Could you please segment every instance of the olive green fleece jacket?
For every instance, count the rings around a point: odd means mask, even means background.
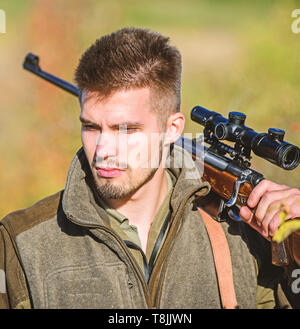
[[[170,171],[176,180],[171,199],[172,214],[170,227],[156,261],[148,284],[130,251],[118,234],[111,229],[108,216],[102,208],[92,206],[95,202],[92,186],[93,180],[85,154],[82,148],[78,151],[71,164],[68,174],[65,189],[38,202],[29,208],[11,213],[0,222],[0,308],[192,308],[221,308],[215,267],[210,242],[204,225],[197,209],[197,200],[209,192],[209,185],[201,182],[198,170],[190,157],[189,164],[181,168],[174,166],[173,157],[182,150],[175,146],[172,154]],[[264,307],[257,302],[264,294],[269,299],[265,304],[271,307],[275,306],[277,285],[282,273],[281,269],[270,264],[270,245],[246,224],[227,221],[222,223],[231,250],[234,282],[239,308],[251,308]]]

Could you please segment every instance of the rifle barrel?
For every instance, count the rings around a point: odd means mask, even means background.
[[[79,97],[80,95],[79,89],[74,85],[49,73],[42,70],[41,69],[39,65],[39,57],[29,52],[25,58],[23,65],[23,68],[31,72],[32,73],[37,75],[47,81],[76,96]]]

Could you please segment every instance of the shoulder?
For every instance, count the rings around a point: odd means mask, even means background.
[[[3,218],[0,222],[0,226],[4,226],[8,231],[16,237],[16,236],[30,228],[42,222],[54,217],[57,213],[59,209],[62,197],[64,190],[60,191],[47,197],[46,197],[27,208],[15,211],[10,213]]]

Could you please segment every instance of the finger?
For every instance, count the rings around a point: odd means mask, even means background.
[[[252,208],[256,207],[258,203],[261,198],[266,192],[273,191],[278,191],[283,190],[288,188],[287,186],[278,184],[268,180],[262,180],[259,184],[255,186],[248,198],[247,203],[250,208]]]
[[[287,206],[290,202],[289,200],[291,196],[291,190],[293,189],[288,188],[288,189],[276,191],[270,191],[265,193],[260,200],[258,204],[255,212],[255,216],[258,222],[262,223],[263,220],[266,214],[268,209],[272,204],[274,205],[279,204],[279,206],[286,204]]]
[[[266,235],[272,236],[278,228],[283,220],[287,220],[293,218],[295,218],[295,214],[300,215],[300,204],[298,201],[300,194],[300,190],[289,189],[288,196],[284,199],[274,202],[269,206],[263,219],[261,225],[264,237],[266,233]],[[297,195],[299,190],[299,196]]]
[[[273,220],[275,215],[280,211],[280,207],[281,203],[279,202],[274,202],[276,203],[272,203],[267,210],[265,215],[263,219],[260,224],[264,236],[268,236],[269,234],[269,226],[272,221]],[[278,227],[280,224],[280,219],[279,222]]]
[[[299,189],[299,193],[294,193],[296,194],[289,198],[289,202],[286,208],[286,211],[290,214],[291,218],[300,218],[300,191]]]
[[[242,207],[241,207],[239,216],[243,219],[241,220],[247,221],[245,222],[250,222],[252,219],[254,215],[250,208],[246,207],[248,206],[244,206]]]
[[[268,232],[269,236],[273,236],[275,232],[279,227],[281,224],[281,212],[283,211],[279,211],[275,213],[272,219],[269,224],[268,228]],[[288,213],[287,216],[286,215],[285,220],[291,219],[290,215]]]
[[[263,233],[263,229],[259,226],[258,227],[257,222],[253,213],[248,207],[245,206],[240,209],[240,216],[243,221],[244,221],[254,229],[260,233],[262,235],[268,240],[271,241],[268,235]]]

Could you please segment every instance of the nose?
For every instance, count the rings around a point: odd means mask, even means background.
[[[98,135],[96,142],[96,149],[95,153],[96,159],[96,163],[108,158],[112,157],[116,157],[117,153],[116,136],[112,133],[103,132]]]

